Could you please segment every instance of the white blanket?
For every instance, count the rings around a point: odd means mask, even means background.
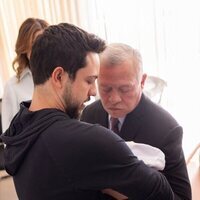
[[[163,170],[165,167],[165,156],[163,152],[159,149],[155,147],[146,144],[140,143],[136,143],[132,141],[125,142],[132,151],[135,156],[140,160],[141,160],[147,165],[158,170]]]

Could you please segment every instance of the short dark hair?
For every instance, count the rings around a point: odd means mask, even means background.
[[[30,67],[32,72],[34,84],[37,85],[42,84],[47,81],[50,77],[53,71],[57,66],[61,66],[68,73],[70,78],[74,80],[76,76],[76,72],[81,68],[86,67],[86,57],[88,52],[100,53],[104,50],[106,45],[104,40],[101,39],[95,35],[87,32],[76,26],[68,23],[61,23],[61,24],[49,26],[36,40],[33,46],[30,61]]]

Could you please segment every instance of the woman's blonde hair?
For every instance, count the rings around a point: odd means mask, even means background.
[[[14,60],[12,64],[13,68],[16,73],[16,76],[19,82],[22,71],[27,67],[31,67],[29,65],[29,60],[27,54],[31,50],[33,42],[34,42],[36,35],[39,31],[43,31],[49,25],[45,20],[34,18],[29,18],[25,20],[20,27],[16,43],[15,47],[15,51],[17,55]]]

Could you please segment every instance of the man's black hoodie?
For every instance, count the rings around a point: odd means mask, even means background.
[[[19,168],[32,146],[43,131],[46,129],[59,119],[58,113],[56,112],[55,114],[55,109],[45,109],[42,113],[41,111],[35,112],[30,112],[28,109],[30,102],[25,102],[20,105],[20,110],[17,115],[16,115],[12,121],[10,126],[7,130],[1,137],[2,141],[6,144],[6,147],[4,155],[5,159],[5,166],[6,170],[10,175],[14,176],[17,172]],[[67,115],[61,112],[60,111],[60,115],[63,119],[63,117],[67,118]],[[39,112],[42,114],[38,115],[38,113]]]
[[[112,188],[135,199],[162,200],[173,200],[173,193],[169,184],[165,177],[160,173],[148,167],[134,156],[129,148],[121,138],[107,129],[98,125],[89,124],[72,119],[65,113],[57,109],[44,109],[33,112],[29,111],[30,102],[21,103],[20,112],[14,117],[8,130],[0,137],[6,146],[5,151],[5,166],[6,170],[13,178],[17,194],[20,200],[95,200],[105,200],[111,198],[101,193],[101,190],[105,188]]]

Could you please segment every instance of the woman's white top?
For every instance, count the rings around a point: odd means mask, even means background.
[[[9,126],[12,119],[19,110],[20,106],[20,103],[23,101],[31,100],[32,98],[33,90],[34,86],[31,72],[29,68],[28,67],[23,70],[19,82],[15,75],[7,82],[4,88],[4,92],[2,100],[2,129],[4,133]]]

